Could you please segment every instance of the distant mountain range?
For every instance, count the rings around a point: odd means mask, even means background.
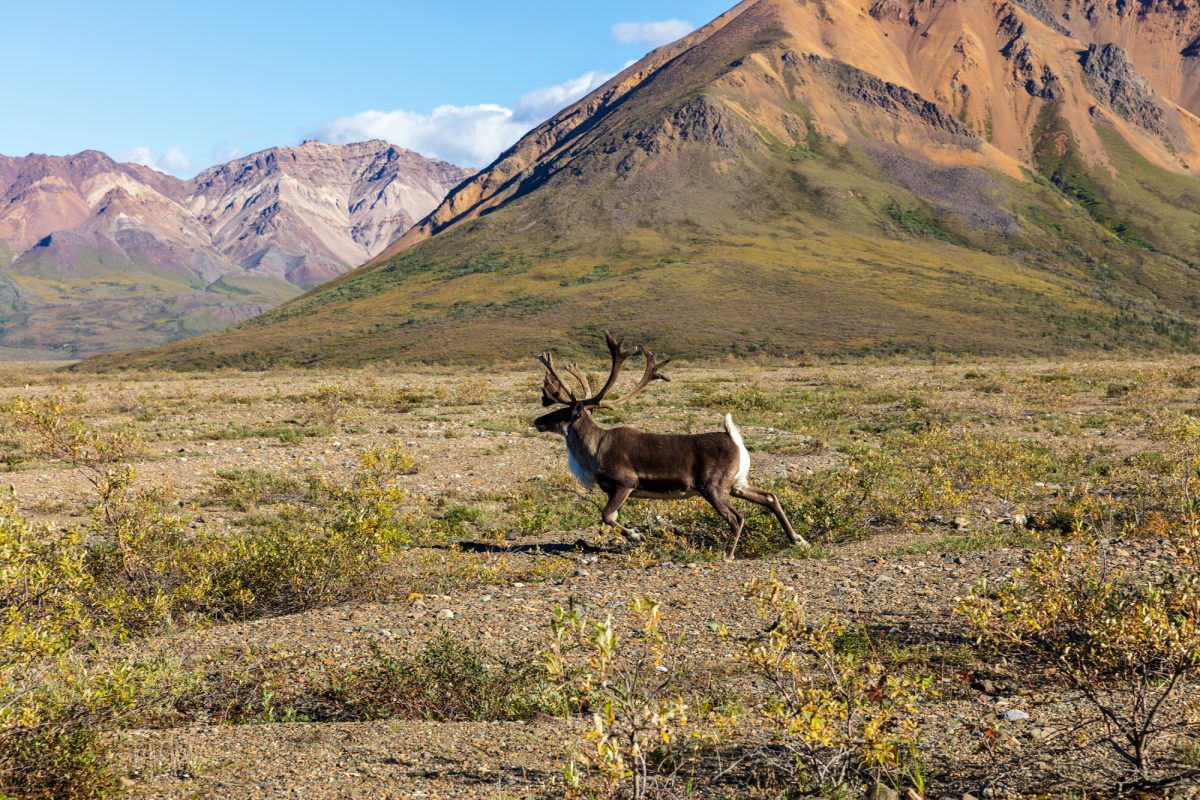
[[[158,344],[216,329],[261,313],[372,258],[436,206],[470,172],[379,141],[337,146],[311,140],[297,147],[273,148],[214,167],[186,181],[92,151],[64,157],[36,155],[14,158],[0,156],[0,356],[74,356]]]
[[[1024,354],[1125,350],[1197,350],[1200,321],[1200,0],[746,0],[706,26],[654,52],[534,130],[488,167],[466,181],[372,263],[224,333],[94,362],[92,366],[255,367],[293,363],[358,363],[380,358],[489,361],[527,355],[549,346],[593,349],[600,327],[615,328],[677,355],[967,353]]]

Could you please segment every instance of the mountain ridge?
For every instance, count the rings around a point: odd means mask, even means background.
[[[92,366],[259,367],[273,364],[356,363],[372,359],[492,361],[557,343],[570,352],[608,324],[697,357],[752,352],[858,354],[941,350],[1022,354],[1141,348],[1194,349],[1200,306],[1194,287],[1200,275],[1200,123],[1181,77],[1191,72],[1184,32],[1200,5],[1140,0],[1141,18],[1113,5],[997,0],[747,0],[678,42],[660,48],[547,121],[447,196],[440,206],[367,265],[232,331],[144,353],[94,362]]]
[[[378,140],[346,145],[309,141],[295,147],[273,147],[205,170],[187,181],[139,165],[121,163],[94,149],[69,156],[0,157],[0,267],[7,289],[0,301],[0,349],[49,351],[72,355],[158,343],[224,326],[258,314],[364,262],[433,208],[469,172]]]

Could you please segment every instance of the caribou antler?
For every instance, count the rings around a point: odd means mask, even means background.
[[[646,365],[644,373],[640,381],[633,387],[631,391],[621,398],[600,405],[601,408],[615,408],[628,402],[636,396],[650,383],[655,380],[670,381],[669,377],[658,372],[672,360],[668,358],[658,363],[655,353],[647,348],[640,347],[641,352],[645,355]]]
[[[572,406],[577,400],[576,396],[569,389],[556,371],[551,353],[547,351],[538,356],[538,360],[545,368],[547,373],[544,379],[542,390],[542,405],[546,407],[558,404]]]
[[[565,366],[566,371],[574,377],[579,383],[583,391],[584,396],[590,396],[592,392],[591,386],[586,374],[576,364],[572,363]]]
[[[628,350],[624,348],[624,338],[618,339],[605,329],[604,333],[611,360],[609,377],[598,393],[592,394],[590,382],[585,373],[574,363],[565,365],[564,370],[578,381],[585,397],[582,401],[570,390],[557,371],[550,352],[544,352],[537,358],[546,370],[542,392],[542,406],[581,404],[588,407],[614,408],[630,401],[653,380],[671,380],[658,371],[669,363],[670,358],[658,363],[655,353],[640,345]],[[646,368],[641,380],[629,393],[619,399],[607,403],[603,400],[616,382],[626,361],[639,353],[646,357]]]
[[[586,406],[599,406],[606,395],[616,382],[625,361],[637,354],[641,349],[639,345],[630,350],[624,350],[624,338],[619,339],[614,336],[606,329],[604,333],[611,358],[610,373],[607,380],[599,392],[583,401]]]

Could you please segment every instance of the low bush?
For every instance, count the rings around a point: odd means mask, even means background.
[[[1164,537],[1172,552],[1168,558],[1143,564],[1134,572],[1111,559],[1110,546],[1087,525],[1073,525],[1068,541],[1029,556],[1025,566],[999,585],[979,584],[959,608],[984,643],[992,648],[1054,663],[1094,714],[1079,722],[1086,736],[1112,750],[1125,768],[1113,779],[1118,791],[1157,789],[1200,776],[1200,770],[1186,758],[1186,750],[1173,745],[1200,736],[1200,528],[1194,499],[1200,475],[1200,428],[1195,421],[1175,427],[1172,440],[1185,457],[1178,459],[1179,514],[1174,521],[1156,521],[1153,534]],[[1137,525],[1129,525],[1127,534],[1139,533]]]
[[[1080,721],[1084,738],[1108,746],[1126,767],[1114,780],[1118,791],[1159,789],[1200,775],[1169,743],[1200,735],[1200,614],[1200,538],[1192,532],[1192,542],[1179,544],[1179,561],[1170,568],[1132,575],[1111,564],[1101,542],[1082,540],[1037,553],[1002,586],[979,585],[960,607],[984,644],[1011,654],[1015,651],[1056,664],[1094,714]]]
[[[635,800],[667,795],[682,788],[678,775],[680,763],[672,749],[686,729],[688,708],[684,699],[681,677],[683,647],[680,640],[667,637],[662,630],[660,604],[639,596],[630,605],[642,628],[627,646],[619,640],[610,617],[602,622],[585,618],[576,606],[557,607],[551,622],[552,641],[544,656],[547,673],[563,694],[592,712],[593,729],[588,735],[590,746],[576,753],[562,771],[568,797],[629,797]]]
[[[887,667],[866,631],[832,618],[811,618],[805,610],[803,600],[772,579],[749,583],[746,593],[773,622],[765,634],[749,642],[744,653],[747,665],[766,681],[767,699],[758,710],[771,732],[760,744],[761,760],[789,783],[811,793],[857,791],[889,787],[899,790],[910,788],[922,797],[926,789],[926,772],[919,755],[917,701],[932,690],[928,677],[895,673]]]
[[[455,721],[516,720],[527,719],[538,713],[563,714],[568,710],[562,694],[544,681],[542,672],[533,663],[498,662],[482,649],[464,642],[449,632],[442,632],[411,656],[394,656],[377,643],[372,643],[372,658],[367,664],[335,678],[331,687],[322,699],[323,715],[343,719],[363,720],[391,718]]]
[[[188,622],[216,619],[241,619],[301,609],[373,592],[388,556],[411,543],[415,526],[402,492],[392,484],[395,475],[414,470],[413,461],[399,450],[368,451],[350,482],[312,481],[305,504],[287,506],[265,529],[224,534],[192,528],[164,492],[135,488],[128,439],[122,434],[96,435],[67,413],[59,400],[19,405],[18,411],[29,428],[41,434],[47,451],[73,465],[96,489],[96,501],[88,520],[64,531],[33,525],[19,514],[12,495],[0,499],[0,791],[27,797],[93,797],[111,790],[102,734],[137,709],[144,718],[159,700],[148,676],[117,671],[88,672],[71,657],[85,645],[143,635]]]

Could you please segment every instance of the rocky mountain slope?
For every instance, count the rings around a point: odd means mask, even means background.
[[[455,188],[441,205],[370,264],[233,331],[106,363],[182,366],[360,361],[383,357],[488,360],[591,340],[599,326],[616,326],[690,356],[737,352],[860,354],[942,350],[994,353],[1046,353],[1098,349],[1193,349],[1200,315],[1200,112],[1195,77],[1200,55],[1198,0],[1083,2],[1070,0],[746,0],[710,24],[654,52],[536,129],[484,170]]]
[[[468,172],[379,141],[339,146],[310,141],[294,148],[274,148],[209,169],[187,182],[138,165],[118,163],[95,150],[65,157],[33,155],[22,158],[0,157],[0,348],[4,353],[76,355],[160,343],[219,328],[255,315],[365,262],[430,211]]]

